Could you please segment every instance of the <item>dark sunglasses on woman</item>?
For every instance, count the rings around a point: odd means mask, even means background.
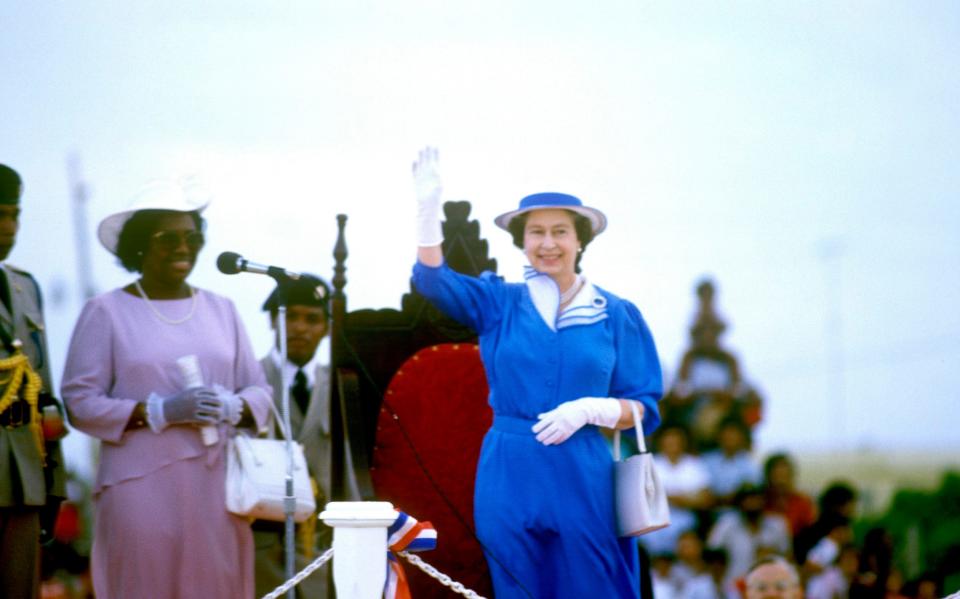
[[[188,248],[193,251],[199,250],[205,243],[204,233],[200,231],[171,231],[158,231],[151,236],[151,243],[158,249],[166,251],[171,251],[179,247],[184,242]]]

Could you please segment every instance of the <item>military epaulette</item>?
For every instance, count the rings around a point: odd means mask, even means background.
[[[33,278],[31,274],[27,271],[19,267],[13,265],[8,262],[4,263],[5,267],[10,270],[20,275],[28,277]]]
[[[33,285],[37,297],[38,307],[42,312],[43,309],[43,296],[40,287],[38,283],[31,273],[8,263],[5,263],[5,267],[9,270],[30,280]]]

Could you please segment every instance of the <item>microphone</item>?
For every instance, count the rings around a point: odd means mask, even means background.
[[[281,267],[264,265],[249,261],[238,254],[233,252],[222,252],[217,259],[217,266],[220,271],[225,274],[236,274],[243,272],[268,275],[278,280],[285,278],[292,280],[297,280],[301,278],[301,274],[289,271]]]

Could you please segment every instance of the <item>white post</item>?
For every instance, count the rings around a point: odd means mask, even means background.
[[[377,599],[381,597],[386,579],[387,539],[387,528],[396,520],[397,514],[390,502],[330,502],[319,516],[327,525],[333,527],[333,573],[337,596],[341,599]]]

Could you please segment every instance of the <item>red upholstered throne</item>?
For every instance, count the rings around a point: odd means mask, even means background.
[[[422,554],[422,558],[455,580],[487,597],[492,594],[489,576],[473,524],[473,488],[480,443],[493,418],[487,403],[487,386],[474,331],[442,315],[412,288],[402,298],[401,309],[347,311],[345,267],[347,252],[344,231],[346,216],[338,216],[339,234],[334,254],[336,260],[332,300],[331,356],[333,389],[332,414],[334,500],[346,497],[345,480],[355,480],[363,499],[388,501],[422,521],[431,521],[438,533],[438,549]],[[468,220],[470,205],[466,202],[446,202],[445,215],[443,248],[446,262],[455,270],[475,275],[484,270],[496,271],[496,262],[488,258],[487,242],[479,238],[479,224]],[[414,599],[459,596],[404,562]],[[353,466],[352,472],[346,472],[348,462]]]

